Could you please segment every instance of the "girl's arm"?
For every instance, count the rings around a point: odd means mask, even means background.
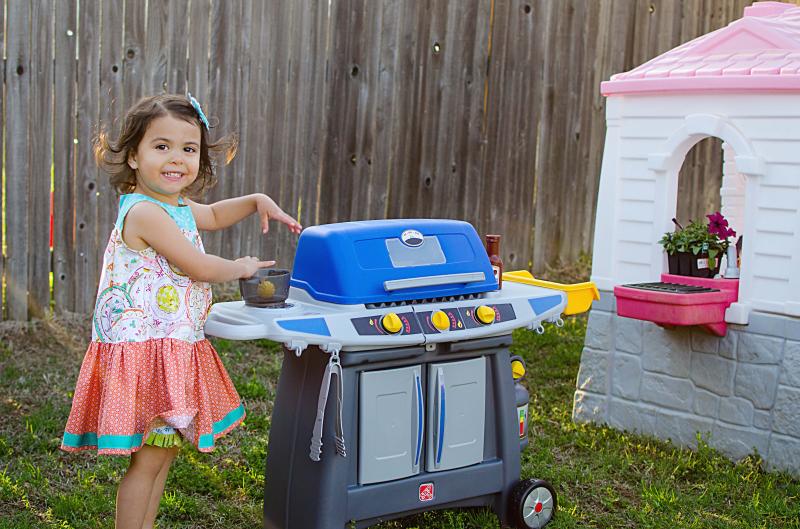
[[[158,205],[148,202],[141,202],[132,207],[126,217],[122,234],[125,244],[134,250],[142,250],[149,246],[194,280],[208,282],[221,282],[252,277],[259,268],[272,266],[275,261],[261,261],[253,257],[246,257],[233,261],[201,252],[187,239],[167,213]]]
[[[268,233],[268,220],[273,219],[286,224],[292,233],[299,234],[303,227],[296,220],[284,212],[271,198],[264,194],[258,193],[224,200],[208,205],[201,204],[190,200],[185,201],[191,208],[199,229],[212,231],[223,229],[235,224],[254,213],[258,213],[261,220],[262,233]]]

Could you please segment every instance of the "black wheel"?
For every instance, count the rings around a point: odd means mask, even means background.
[[[546,526],[553,518],[557,509],[557,498],[555,490],[546,480],[527,479],[519,482],[514,488],[511,495],[513,519],[516,529],[537,529]]]

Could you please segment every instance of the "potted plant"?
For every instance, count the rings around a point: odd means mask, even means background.
[[[717,212],[707,216],[708,224],[698,221],[691,221],[689,225],[684,228],[676,219],[672,219],[678,229],[673,232],[666,232],[659,242],[667,253],[670,274],[712,278],[718,273],[721,256],[726,252],[729,243],[728,238],[735,237],[736,233],[728,226],[728,222],[721,213]]]

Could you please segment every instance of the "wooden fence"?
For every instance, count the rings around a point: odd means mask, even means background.
[[[125,109],[143,94],[192,91],[217,121],[216,131],[240,133],[240,153],[231,165],[220,170],[220,183],[207,199],[264,191],[307,226],[325,222],[392,217],[443,217],[470,220],[481,233],[502,232],[505,267],[540,269],[557,259],[568,261],[591,249],[596,192],[605,133],[604,101],[599,92],[599,82],[741,16],[744,0],[136,0],[0,0],[0,46],[4,60],[5,107],[0,98],[0,145],[4,145],[4,226],[0,272],[4,284],[0,318],[24,319],[47,310],[91,311],[103,252],[116,211],[116,196],[91,159],[91,139],[100,126],[114,132]],[[254,253],[290,266],[296,239],[275,225],[265,239],[253,219],[227,231],[204,236],[208,251],[230,257]],[[695,148],[680,183],[693,194],[680,210],[688,215],[714,205],[720,177],[719,144]],[[53,251],[47,217],[53,209]]]

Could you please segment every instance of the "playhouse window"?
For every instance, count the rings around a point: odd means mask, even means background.
[[[736,154],[730,145],[715,137],[707,137],[693,146],[687,154],[679,172],[676,211],[676,218],[685,225],[692,219],[705,221],[705,215],[720,211],[728,221],[730,227],[736,231],[738,239],[744,232],[745,176],[738,172],[735,161]]]
[[[720,194],[723,178],[723,143],[719,138],[707,137],[694,145],[687,154],[679,172],[676,211],[676,217],[682,224],[687,225],[690,220],[705,220],[705,215],[720,210],[721,205]]]

